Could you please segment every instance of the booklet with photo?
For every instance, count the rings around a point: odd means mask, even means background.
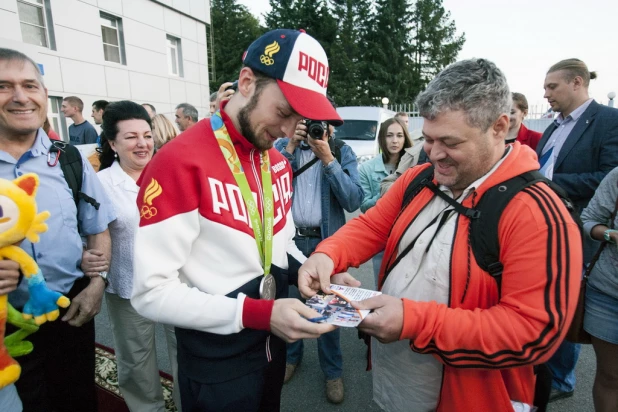
[[[352,301],[361,301],[381,294],[381,292],[377,291],[331,284],[330,287],[333,294],[328,295],[318,294],[306,301],[306,305],[310,307],[320,314],[320,318],[311,321],[322,323],[327,323],[344,327],[356,327],[369,314],[370,310],[357,310],[349,303]]]

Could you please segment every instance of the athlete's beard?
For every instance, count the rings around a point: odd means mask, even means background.
[[[238,120],[241,134],[260,151],[269,150],[273,146],[271,142],[260,142],[255,133],[251,125],[249,118],[251,114],[257,106],[261,90],[257,90],[251,98],[247,105],[240,110],[238,116]]]

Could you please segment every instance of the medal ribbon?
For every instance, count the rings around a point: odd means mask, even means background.
[[[239,188],[249,215],[255,239],[262,263],[265,277],[270,274],[272,254],[274,215],[272,181],[268,151],[262,151],[261,156],[261,172],[263,191],[263,217],[264,225],[262,225],[258,207],[250,189],[248,181],[230,136],[218,110],[211,118],[211,123],[216,139]]]

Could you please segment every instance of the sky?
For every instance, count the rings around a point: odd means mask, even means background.
[[[528,99],[531,111],[543,111],[548,107],[543,95],[543,84],[546,72],[551,65],[563,59],[575,57],[583,60],[591,71],[597,71],[598,78],[590,83],[590,95],[600,103],[608,104],[607,94],[612,91],[618,93],[618,0],[520,0],[516,1],[494,0],[443,0],[444,7],[451,12],[451,19],[455,21],[458,34],[465,33],[466,41],[458,56],[458,60],[475,57],[486,58],[493,61],[506,75],[511,91],[523,93]],[[254,15],[259,16],[268,12],[270,8],[268,0],[239,0],[239,4],[245,4]]]

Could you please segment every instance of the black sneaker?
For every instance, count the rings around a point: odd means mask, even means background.
[[[561,391],[557,389],[552,387],[550,394],[549,401],[550,402],[551,402],[562,399],[572,397],[574,393],[574,391]]]

